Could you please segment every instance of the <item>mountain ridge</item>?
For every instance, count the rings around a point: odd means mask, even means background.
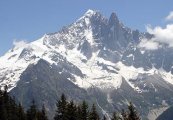
[[[0,86],[7,84],[9,88],[9,92],[13,95],[27,107],[28,103],[24,100],[36,98],[36,103],[40,98],[43,103],[46,103],[46,107],[50,109],[54,109],[53,103],[59,96],[63,92],[77,101],[88,99],[89,102],[94,101],[107,113],[111,113],[114,109],[119,110],[129,101],[134,101],[134,103],[138,108],[145,107],[140,112],[146,120],[148,118],[144,117],[153,109],[163,106],[168,106],[172,104],[173,81],[172,68],[173,64],[172,60],[173,56],[173,48],[160,48],[156,50],[147,50],[139,47],[139,43],[144,39],[149,39],[153,36],[148,33],[142,33],[137,30],[132,30],[121,23],[115,13],[112,13],[109,19],[101,15],[101,13],[93,10],[89,10],[75,22],[55,33],[46,34],[41,38],[30,43],[22,43],[22,45],[16,46],[0,58],[0,82]],[[39,90],[45,91],[41,93]],[[21,88],[24,91],[20,91]],[[39,92],[40,96],[37,96]]]

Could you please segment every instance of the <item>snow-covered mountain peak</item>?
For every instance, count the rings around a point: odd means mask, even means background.
[[[22,40],[20,41],[14,41],[13,44],[13,49],[18,49],[26,47],[28,44],[26,41]]]
[[[140,49],[136,48],[134,41],[137,41],[141,37],[139,32],[132,33],[130,29],[126,29],[121,26],[118,18],[116,14],[112,13],[109,19],[106,18],[96,11],[88,10],[82,17],[72,24],[64,28],[60,31],[53,34],[46,34],[41,38],[37,40],[30,43],[25,43],[21,42],[15,44],[15,47],[0,58],[0,64],[2,64],[5,60],[8,65],[0,68],[3,69],[12,69],[11,64],[15,70],[20,66],[21,69],[18,75],[22,73],[30,64],[36,63],[41,59],[45,60],[51,64],[62,64],[63,61],[73,65],[80,69],[82,73],[86,75],[85,81],[87,81],[87,88],[94,84],[101,89],[105,87],[109,89],[110,85],[106,84],[108,82],[114,85],[110,88],[117,88],[121,86],[122,78],[125,78],[127,81],[133,77],[126,77],[118,70],[122,70],[122,66],[119,67],[117,63],[121,63],[128,68],[128,66],[134,66],[134,69],[144,68],[144,72],[142,74],[147,70],[151,70],[150,65],[153,66],[153,63],[150,62],[150,58],[141,54]],[[75,85],[76,84],[82,87],[86,88],[86,86],[80,84],[82,78],[78,76],[74,75],[76,79]],[[137,59],[142,58],[148,59],[143,62],[148,62],[147,65]],[[120,78],[115,82],[114,77]],[[15,77],[15,81],[19,81],[19,78]],[[138,76],[138,73],[132,72],[137,76]],[[100,78],[104,78],[104,80],[97,80]],[[97,76],[92,74],[96,74],[99,73]],[[106,64],[110,62],[113,64]]]
[[[89,20],[95,19],[98,18],[102,18],[100,19],[105,18],[100,12],[95,10],[91,10],[89,9],[83,16],[79,18],[76,22],[80,22],[86,19]]]
[[[111,14],[110,18],[106,18],[100,13],[89,9],[83,16],[73,23],[63,28],[57,32],[44,35],[43,37],[30,43],[18,42],[15,43],[15,47],[5,54],[4,56],[0,57],[0,86],[8,85],[11,91],[23,96],[17,98],[24,98],[23,95],[30,97],[34,94],[36,94],[35,98],[37,99],[38,95],[43,95],[45,99],[50,98],[50,101],[55,99],[54,96],[60,95],[61,92],[81,100],[81,95],[84,95],[84,99],[91,95],[92,96],[97,96],[93,99],[99,100],[105,103],[105,109],[109,110],[110,106],[114,106],[114,102],[120,109],[128,99],[138,103],[137,106],[141,107],[141,105],[148,106],[152,108],[154,104],[162,104],[162,100],[170,102],[170,92],[172,95],[173,87],[173,49],[160,49],[152,51],[146,51],[136,46],[140,43],[141,38],[147,38],[147,34],[144,34],[138,31],[134,31],[122,25],[115,13]],[[39,97],[38,100],[42,100]]]
[[[84,14],[84,16],[88,16],[88,17],[93,15],[97,13],[97,11],[89,9],[90,10],[86,10],[88,11]]]

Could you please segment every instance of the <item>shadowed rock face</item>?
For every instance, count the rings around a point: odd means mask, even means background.
[[[27,109],[30,104],[32,99],[34,99],[38,106],[41,108],[42,104],[46,104],[45,105],[48,110],[50,117],[53,116],[55,110],[55,106],[57,101],[60,97],[62,93],[63,93],[68,96],[68,100],[73,99],[77,102],[81,101],[81,100],[85,99],[89,101],[92,99],[88,97],[88,94],[86,90],[80,88],[72,83],[69,79],[74,80],[75,80],[73,76],[70,74],[72,74],[71,70],[65,69],[65,65],[51,65],[47,62],[43,60],[41,60],[35,65],[31,65],[25,70],[21,76],[20,80],[18,83],[17,87],[16,87],[9,93],[14,96],[15,96],[17,100],[21,102],[24,106]],[[77,68],[72,69],[77,71],[78,71]]]
[[[173,107],[170,107],[170,108],[163,112],[156,120],[172,120],[173,116],[172,112],[173,114]]]
[[[45,104],[51,119],[54,113],[56,100],[60,98],[61,94],[63,93],[67,96],[69,100],[72,99],[76,102],[80,102],[84,99],[90,103],[96,103],[100,114],[105,112],[109,114],[116,110],[120,111],[123,108],[127,108],[128,101],[132,101],[135,105],[143,118],[143,119],[147,119],[146,117],[150,110],[162,106],[164,101],[168,106],[173,104],[173,85],[165,80],[160,69],[167,73],[169,72],[173,73],[173,49],[166,46],[160,48],[156,50],[145,50],[137,46],[143,38],[148,39],[152,38],[154,36],[147,33],[142,33],[137,30],[132,30],[124,26],[119,20],[115,13],[112,13],[109,19],[106,18],[96,11],[90,11],[74,23],[64,28],[59,32],[48,34],[44,37],[42,43],[40,43],[45,50],[42,55],[35,55],[43,50],[37,51],[31,46],[31,48],[23,49],[19,55],[19,60],[25,60],[30,63],[22,73],[16,86],[10,92],[10,94],[15,96],[17,100],[23,103],[26,109],[34,98],[39,107]],[[106,80],[111,85],[106,88],[100,88],[97,83],[101,86],[105,84],[103,80]],[[119,66],[118,62],[129,68],[123,72],[121,72],[123,66]],[[118,79],[121,84],[117,87],[111,86]],[[1,75],[0,75],[2,81],[7,79]],[[143,72],[138,71],[138,68],[143,69]],[[134,73],[132,77],[130,76],[129,72]],[[95,81],[88,83],[88,79]],[[39,61],[33,63],[34,59]],[[137,76],[134,72],[134,68],[136,70]],[[18,56],[16,53],[12,57]],[[9,71],[14,73],[17,71]],[[111,84],[110,81],[114,81]],[[129,76],[125,75],[129,74]]]

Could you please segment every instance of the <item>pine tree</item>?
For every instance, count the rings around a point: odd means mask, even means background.
[[[27,120],[37,120],[37,111],[38,113],[37,108],[35,104],[35,101],[33,99],[32,104],[28,110],[27,111]]]
[[[112,116],[111,120],[121,120],[119,116],[115,111]]]
[[[128,116],[127,112],[123,109],[122,110],[121,115],[123,119],[124,120],[128,120]]]
[[[82,112],[80,104],[78,107],[77,105],[77,118],[78,120],[82,120]]]
[[[8,120],[8,115],[6,110],[4,106],[1,111],[0,118],[0,120]]]
[[[92,108],[89,115],[89,120],[99,120],[99,116],[96,110],[95,103],[94,105],[93,103]]]
[[[7,86],[5,86],[4,91],[1,91],[0,89],[0,120],[25,120],[24,118],[20,119],[19,114],[19,108],[20,108],[16,103],[14,98],[10,97],[10,96],[7,91],[8,90]],[[21,110],[22,113],[25,114],[24,110]],[[21,113],[20,114],[21,116]]]
[[[132,105],[131,101],[128,107],[129,112],[128,117],[129,120],[140,120],[140,118],[133,104]]]
[[[73,101],[71,101],[67,106],[67,119],[70,120],[76,120],[77,118],[77,109],[76,104],[75,106]]]
[[[64,94],[62,94],[61,98],[57,103],[56,105],[57,107],[56,115],[54,116],[54,120],[67,120],[67,113],[66,115],[67,111],[67,105],[68,101],[67,103],[66,98]]]
[[[7,115],[5,107],[4,99],[3,92],[4,91],[0,90],[0,120],[6,120],[7,119]]]
[[[0,95],[1,95],[0,98],[0,120],[8,120],[8,113],[7,108],[8,106],[7,105],[9,96],[8,95],[7,90],[7,86],[5,86],[4,89],[4,91],[1,90]]]
[[[9,96],[8,95],[9,99],[8,97],[9,100],[7,104],[8,108],[7,106],[8,115],[8,119],[11,120],[18,120],[18,115],[17,117],[18,111],[18,106],[15,102],[15,98],[13,96],[13,98]]]
[[[21,104],[19,103],[17,112],[18,120],[26,120],[26,115],[23,108]]]
[[[48,120],[48,118],[46,114],[46,110],[43,104],[42,109],[42,110],[37,112],[37,119],[40,120]]]
[[[102,120],[107,120],[105,115],[104,115]]]
[[[82,120],[87,120],[89,115],[88,106],[88,104],[84,101],[83,101],[81,106],[81,110]]]

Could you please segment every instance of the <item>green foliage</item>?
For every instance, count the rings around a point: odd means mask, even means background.
[[[77,106],[77,116],[78,120],[83,120],[82,112],[81,107],[81,106]]]
[[[112,116],[111,120],[121,120],[120,116],[115,112],[114,112]]]
[[[128,111],[126,111],[123,109],[121,114],[123,118],[123,120],[141,120],[137,112],[137,111],[132,103],[133,102],[130,102],[128,107]]]
[[[128,117],[129,119],[127,120],[140,120],[140,118],[133,104],[132,103],[131,101],[130,104],[128,107],[129,112]]]
[[[30,107],[27,111],[27,114],[24,110],[21,104],[20,103],[18,104],[16,103],[14,98],[10,97],[10,96],[7,91],[7,86],[5,86],[4,91],[0,90],[0,120],[48,120],[46,114],[45,109],[42,109],[42,111],[39,111],[36,106],[34,101],[33,101],[31,106]]]
[[[89,115],[89,120],[99,120],[99,116],[96,109],[95,104],[93,104],[92,107],[91,111]]]
[[[128,120],[128,113],[123,109],[122,108],[122,113],[121,114],[123,118],[123,120]]]
[[[77,109],[76,104],[75,106],[72,100],[69,104],[68,102],[67,109],[67,119],[70,120],[76,120],[77,118]]]
[[[104,115],[102,120],[107,120],[105,115]]]
[[[36,105],[35,106],[35,101],[33,99],[32,104],[28,110],[27,111],[27,120],[37,120],[37,115],[38,111]]]
[[[40,117],[40,120],[48,120],[48,118],[46,114],[45,106],[43,104],[42,109]]]
[[[25,113],[24,109],[20,103],[18,104],[16,104],[15,99],[9,96],[9,95],[7,91],[7,86],[6,88],[5,86],[4,91],[0,90],[0,120],[48,120],[48,118],[46,114],[46,110],[43,104],[42,109],[43,110],[39,110],[36,105],[33,99],[31,106]],[[57,108],[56,113],[54,117],[54,120],[99,120],[99,115],[97,112],[95,104],[92,105],[91,110],[88,109],[88,104],[84,101],[80,104],[78,105],[73,102],[75,101],[72,101],[68,102],[64,94],[62,94],[61,99],[57,101],[57,105],[56,103]],[[130,102],[129,106],[127,111],[123,110],[122,109],[121,115],[118,113],[114,112],[111,118],[111,120],[140,120],[140,118],[133,104]],[[106,120],[106,118],[104,115],[103,120]]]
[[[0,90],[0,120],[18,120],[18,115],[17,117],[18,111],[18,105],[15,104],[15,102],[14,98],[10,97],[7,91],[8,90],[6,85],[4,88],[4,91]]]
[[[18,120],[26,120],[26,115],[23,108],[21,104],[19,102],[17,114]]]
[[[60,101],[59,99],[56,105],[57,107],[56,116],[55,114],[54,120],[67,120],[68,119],[67,114],[67,104],[68,104],[66,100],[66,98],[64,94],[62,94]]]
[[[85,101],[83,101],[81,106],[81,110],[82,120],[87,120],[89,116],[88,105]]]

